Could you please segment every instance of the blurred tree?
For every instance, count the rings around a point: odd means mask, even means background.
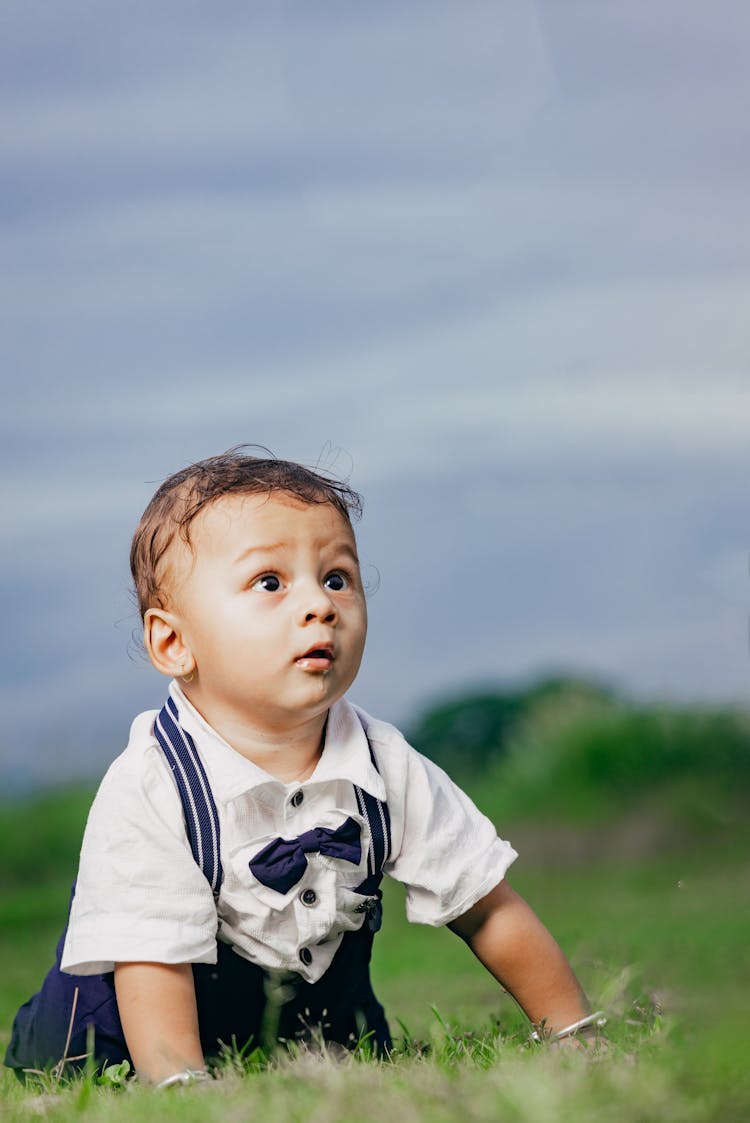
[[[519,723],[528,717],[538,705],[560,700],[613,701],[614,695],[609,687],[589,681],[561,675],[545,677],[526,686],[512,690],[486,690],[465,695],[431,707],[422,713],[407,731],[407,738],[414,747],[453,773],[473,772],[500,758],[506,753],[511,735]]]

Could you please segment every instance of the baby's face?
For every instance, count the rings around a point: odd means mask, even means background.
[[[365,641],[367,616],[355,541],[350,525],[331,504],[308,505],[285,493],[227,496],[206,507],[191,524],[191,549],[179,540],[170,550],[170,588],[183,639],[197,668],[188,694],[206,719],[217,726],[244,720],[276,729],[317,716],[345,693],[358,672]]]

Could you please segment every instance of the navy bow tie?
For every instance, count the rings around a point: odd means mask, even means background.
[[[289,840],[278,837],[263,848],[248,864],[254,876],[263,884],[281,893],[286,893],[303,877],[307,864],[306,854],[316,852],[359,865],[361,858],[360,828],[352,817],[348,817],[340,827],[334,830],[318,827],[303,833],[298,838]]]

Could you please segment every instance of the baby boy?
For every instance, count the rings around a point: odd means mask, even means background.
[[[19,1069],[56,1061],[84,1054],[92,1042],[98,1061],[132,1060],[141,1081],[167,1085],[202,1078],[222,1043],[258,1041],[273,1004],[275,1035],[289,1039],[313,1031],[349,1047],[367,1034],[376,1049],[389,1050],[389,1029],[368,977],[372,939],[380,924],[380,881],[385,874],[405,884],[407,915],[414,922],[450,927],[519,1003],[531,1021],[554,1033],[585,1030],[593,1021],[580,987],[556,942],[504,877],[517,854],[444,772],[409,746],[393,727],[368,715],[344,698],[360,667],[366,635],[367,611],[351,518],[359,512],[359,498],[350,488],[294,463],[232,451],[194,464],[165,480],[147,507],[132,542],[131,565],[150,661],[171,680],[166,706],[135,718],[127,748],[109,769],[89,814],[67,932],[43,988],[18,1014],[6,1062]]]

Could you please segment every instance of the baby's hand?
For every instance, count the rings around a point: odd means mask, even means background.
[[[579,1051],[600,1053],[608,1048],[608,1043],[601,1032],[607,1020],[602,1011],[597,1011],[556,1032],[547,1031],[543,1023],[532,1035],[532,1039],[538,1042],[546,1042],[556,1050],[563,1049],[574,1049]]]
[[[610,1043],[606,1037],[593,1026],[593,1032],[584,1032],[560,1038],[550,1040],[549,1045],[556,1051],[573,1051],[583,1052],[591,1056],[604,1054],[609,1051]]]

